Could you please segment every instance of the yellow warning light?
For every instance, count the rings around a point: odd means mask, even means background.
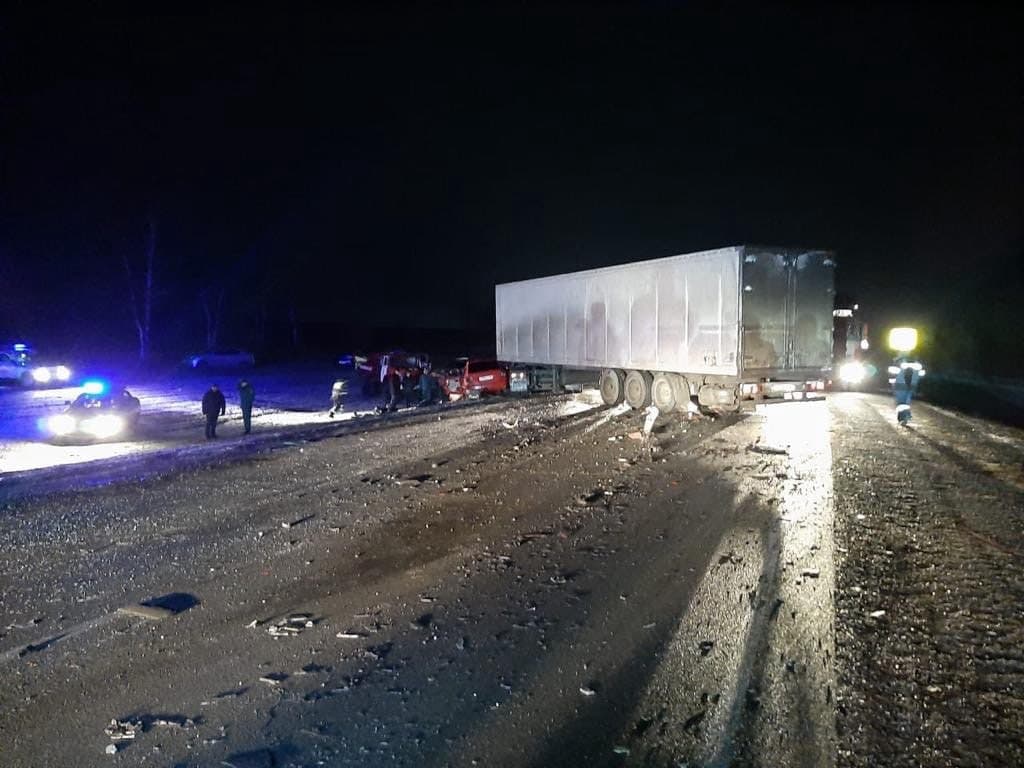
[[[906,327],[891,328],[888,339],[889,345],[893,350],[901,352],[910,352],[917,346],[918,338],[918,334],[916,328]]]

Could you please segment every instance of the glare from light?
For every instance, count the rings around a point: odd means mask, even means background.
[[[868,339],[862,339],[860,343],[860,348],[865,351],[869,349],[869,343]]]
[[[108,438],[116,435],[123,431],[125,425],[124,421],[121,417],[111,414],[102,414],[97,416],[82,420],[80,426],[83,431],[97,438]]]
[[[96,380],[92,380],[90,381],[86,381],[83,385],[83,393],[91,395],[98,395],[103,393],[106,389],[106,385],[104,382]]]
[[[26,344],[22,343],[15,343],[13,346],[14,351],[21,352],[26,351],[28,348]]]
[[[866,376],[866,368],[861,362],[851,361],[841,365],[839,371],[840,380],[845,383],[854,385],[859,384],[863,381]]]
[[[60,365],[55,368],[56,378],[61,381],[64,382],[68,381],[71,377],[71,371],[67,366]]]
[[[59,414],[51,417],[48,421],[48,428],[55,436],[64,436],[70,434],[76,430],[76,420],[71,416],[67,414]]]
[[[910,352],[917,346],[918,340],[918,334],[916,328],[904,327],[899,327],[891,329],[888,340],[890,347],[894,350],[902,352]]]
[[[48,383],[51,379],[51,375],[50,370],[44,367],[33,369],[32,375],[36,382],[41,383]]]

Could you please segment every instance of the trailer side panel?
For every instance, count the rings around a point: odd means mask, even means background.
[[[496,286],[496,340],[498,358],[524,363],[578,367],[636,369],[730,376],[739,375],[740,247],[715,250],[506,284]]]

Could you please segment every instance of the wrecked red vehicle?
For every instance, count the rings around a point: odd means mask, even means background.
[[[441,381],[443,391],[450,400],[456,400],[465,397],[478,397],[484,394],[500,394],[506,392],[509,386],[509,372],[507,366],[493,359],[480,359],[458,358]]]
[[[384,370],[396,372],[403,380],[408,379],[414,386],[424,368],[430,368],[430,356],[422,353],[410,353],[399,350],[386,352],[379,352],[354,356],[354,367],[360,382],[362,393],[366,396],[377,394],[381,391]]]

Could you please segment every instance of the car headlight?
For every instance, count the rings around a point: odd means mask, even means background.
[[[39,383],[48,383],[51,379],[51,373],[49,369],[44,367],[41,367],[33,369],[32,374],[35,381]]]
[[[854,361],[845,363],[840,366],[839,375],[842,382],[855,385],[861,383],[864,379],[866,375],[866,371],[865,367],[862,363]]]
[[[67,414],[59,414],[51,417],[48,421],[49,430],[56,436],[62,436],[67,435],[75,431],[76,427],[76,420],[71,416]]]
[[[81,421],[81,429],[97,438],[105,438],[114,436],[123,431],[125,425],[123,419],[119,416],[111,414],[102,414]]]
[[[68,381],[71,377],[71,371],[67,366],[60,365],[56,367],[55,372],[56,378],[61,381],[64,382]]]

